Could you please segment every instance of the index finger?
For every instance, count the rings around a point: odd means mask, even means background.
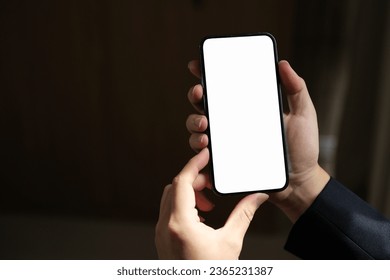
[[[279,61],[279,71],[282,84],[285,90],[286,95],[289,106],[290,112],[295,115],[303,115],[312,114],[315,110],[308,91],[304,80],[295,72],[287,61]]]
[[[182,170],[174,179],[172,183],[172,195],[173,199],[172,204],[173,208],[173,212],[184,215],[191,211],[195,208],[196,204],[193,184],[195,180],[198,176],[200,171],[207,165],[209,158],[209,152],[207,148],[204,148],[200,153],[195,156],[186,164]]]

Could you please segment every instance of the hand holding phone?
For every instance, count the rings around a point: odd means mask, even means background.
[[[217,37],[206,37],[201,44],[201,64],[205,111],[209,122],[209,144],[211,160],[211,176],[215,192],[222,194],[283,190],[288,184],[288,173],[283,124],[283,117],[279,84],[277,70],[277,57],[275,40],[268,32],[248,35]]]

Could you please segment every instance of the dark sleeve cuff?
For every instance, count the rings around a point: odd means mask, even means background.
[[[297,221],[292,228],[286,242],[285,249],[300,258],[305,259],[390,259],[390,221],[385,218],[378,212],[352,192],[335,180],[332,177],[314,202]]]

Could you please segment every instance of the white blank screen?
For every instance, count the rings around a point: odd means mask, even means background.
[[[203,77],[206,88],[213,166],[215,189],[221,193],[234,193],[278,189],[284,187],[286,180],[286,172],[277,80],[273,41],[269,36],[265,35],[216,38],[206,39],[203,44],[203,60],[204,70]]]

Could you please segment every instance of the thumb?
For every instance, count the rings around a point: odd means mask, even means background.
[[[290,112],[295,115],[306,115],[314,110],[314,107],[308,92],[305,81],[295,72],[287,61],[279,61],[279,72],[284,91],[288,101]]]
[[[241,242],[244,238],[246,232],[259,206],[267,200],[269,196],[263,193],[258,193],[249,195],[242,199],[236,206],[230,215],[223,229],[225,231],[235,240],[240,240]]]

